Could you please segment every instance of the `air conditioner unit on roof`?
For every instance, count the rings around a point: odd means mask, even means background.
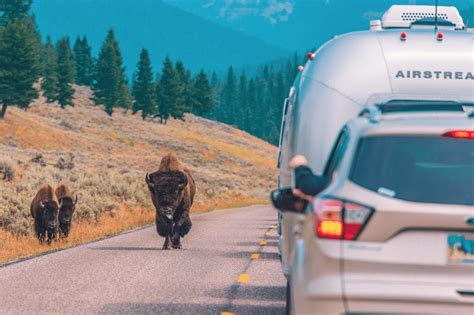
[[[428,21],[434,21],[436,8],[432,6],[404,5],[393,5],[384,15],[382,19],[382,26],[384,29],[391,28],[410,28],[413,23],[421,20]],[[455,29],[464,29],[464,22],[457,9],[458,8],[453,7],[439,6],[437,15],[439,21],[446,25],[446,21],[451,23]]]

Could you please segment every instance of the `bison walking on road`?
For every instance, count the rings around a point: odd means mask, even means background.
[[[41,242],[47,241],[49,245],[56,236],[58,225],[58,214],[60,206],[56,197],[54,189],[49,185],[43,185],[34,198],[31,204],[31,214],[34,219],[34,226],[36,235]]]
[[[190,209],[192,205],[196,191],[195,183],[192,175],[188,168],[180,162],[175,154],[171,153],[161,159],[159,170],[151,174],[146,174],[146,182],[151,194],[152,201],[156,209],[156,226],[158,234],[166,239],[162,249],[169,249],[170,243],[173,248],[181,248],[181,243],[180,238],[183,237],[190,231],[192,224],[190,217]]]
[[[64,184],[60,184],[56,189],[55,194],[58,200],[61,205],[59,211],[58,219],[59,223],[59,230],[63,238],[67,238],[69,234],[71,228],[72,222],[72,217],[74,213],[78,198],[77,199],[77,194],[75,197],[68,187]]]

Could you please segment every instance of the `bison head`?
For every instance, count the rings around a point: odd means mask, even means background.
[[[43,224],[46,225],[47,229],[52,231],[56,229],[58,224],[58,215],[59,209],[61,206],[61,204],[58,206],[57,202],[53,200],[48,200],[40,203],[42,220]]]
[[[178,171],[159,171],[152,174],[146,174],[146,182],[150,191],[153,203],[156,209],[158,214],[172,220],[175,211],[182,201],[184,189],[188,183],[188,179],[185,173]]]
[[[69,197],[61,198],[61,205],[59,211],[59,221],[61,233],[66,237],[68,236],[71,226],[72,217],[78,200],[78,197],[76,196],[75,200]]]

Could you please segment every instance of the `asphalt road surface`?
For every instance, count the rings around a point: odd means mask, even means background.
[[[158,236],[154,227],[148,228],[79,247],[54,253],[0,268],[0,314],[72,314],[96,313],[103,314],[221,314],[227,312],[237,314],[284,314],[285,302],[285,280],[280,268],[277,245],[277,212],[267,206],[256,206],[246,208],[216,211],[193,216],[193,229],[183,240],[183,250],[161,250],[164,239]]]

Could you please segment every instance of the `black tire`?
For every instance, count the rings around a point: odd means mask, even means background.
[[[291,295],[291,285],[290,280],[287,280],[286,293],[286,307],[285,314],[287,315],[291,315],[291,306],[292,302]]]

